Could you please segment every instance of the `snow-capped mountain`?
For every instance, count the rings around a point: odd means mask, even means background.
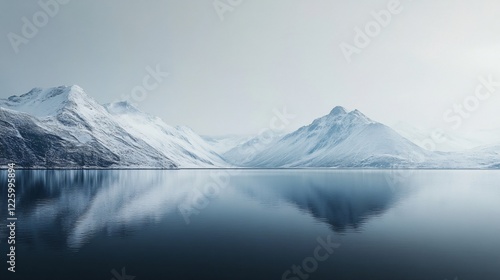
[[[103,105],[106,109],[113,117],[115,121],[131,135],[138,139],[142,139],[150,146],[165,156],[177,163],[181,168],[215,167],[225,167],[229,166],[217,153],[213,151],[210,145],[198,135],[188,127],[182,126],[172,127],[165,124],[160,118],[149,115],[140,111],[125,101]]]
[[[263,148],[259,149],[259,145],[253,145],[250,141],[231,150],[223,155],[230,162],[236,165],[248,167],[279,168],[325,167],[340,168],[422,168],[441,169],[448,168],[452,169],[469,168],[500,168],[500,145],[490,145],[459,152],[429,151],[417,145],[387,126],[370,119],[357,110],[348,112],[342,107],[336,107],[327,115],[315,120],[309,125],[301,128],[289,134],[274,139]],[[237,155],[243,155],[239,162]]]
[[[5,100],[0,100],[0,129],[2,133],[1,142],[0,165],[5,165],[9,159],[24,167],[98,167],[121,168],[177,168],[226,166],[227,164],[216,154],[209,150],[203,140],[193,132],[185,128],[171,128],[159,119],[149,116],[126,104],[122,103],[103,106],[90,97],[79,86],[61,87],[45,89],[36,88],[21,96],[13,96]]]
[[[40,168],[207,168],[230,167],[266,168],[309,167],[356,168],[500,168],[500,141],[490,145],[458,152],[429,151],[417,145],[390,128],[367,117],[357,110],[348,112],[342,107],[335,107],[328,115],[314,120],[311,124],[285,135],[268,133],[251,137],[244,136],[218,137],[201,137],[187,127],[181,126],[173,127],[166,124],[159,118],[144,113],[126,102],[100,105],[77,86],[63,86],[49,89],[36,88],[21,96],[12,96],[0,102],[0,165],[5,167],[8,162],[15,162],[19,167]],[[498,133],[491,132],[493,139]],[[425,135],[417,133],[418,137]]]
[[[431,148],[435,151],[448,152],[462,152],[480,147],[493,145],[496,143],[500,143],[500,130],[480,130],[473,133],[460,133],[456,131],[445,130],[440,128],[430,129],[421,129],[405,123],[398,123],[392,127],[397,132],[414,143],[425,149]],[[429,141],[432,141],[432,146],[428,145]]]
[[[484,169],[496,169],[500,168],[500,145],[494,145],[490,146],[484,146],[476,148],[461,152],[449,153],[439,153],[436,156],[436,161],[447,168],[454,169],[475,169],[479,168]]]
[[[272,146],[279,139],[285,134],[280,133],[270,130],[268,130],[256,136],[248,138],[243,142],[242,142],[223,153],[222,156],[229,162],[237,166],[241,166],[249,162],[260,152]]]
[[[202,138],[209,144],[213,151],[221,155],[243,143],[254,137],[253,136],[243,135],[235,135],[213,136],[209,136],[203,135]]]
[[[431,154],[398,134],[390,128],[370,119],[357,110],[348,112],[342,107],[335,107],[329,114],[314,121],[309,125],[301,128],[276,140],[266,148],[259,151],[248,160],[239,164],[250,167],[375,167],[381,168],[402,167],[411,167],[420,166],[430,158]]]

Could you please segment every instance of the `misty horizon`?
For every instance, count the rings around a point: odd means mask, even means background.
[[[496,146],[500,141],[498,134],[500,129],[485,131],[478,130],[473,137],[465,135],[453,134],[439,129],[425,130],[402,123],[395,126],[387,125],[398,133],[420,147],[430,151],[464,151],[483,146]],[[268,125],[255,134],[238,134],[228,130],[224,133],[219,135],[199,134],[210,139],[216,140],[230,139],[236,137],[246,137],[238,139],[243,142],[253,138],[267,141],[268,138],[281,137],[294,132],[295,130],[290,130],[290,123],[294,121],[296,115],[289,113],[286,107],[281,109],[273,108],[273,114]],[[19,110],[16,106],[24,107],[29,109],[19,109],[29,114],[34,114],[31,107],[36,106],[36,102],[46,100],[47,96],[42,100],[37,97],[33,100],[33,96],[39,96],[41,92],[56,92],[56,95],[51,94],[49,99],[55,98],[60,94],[68,90],[79,94],[83,94],[88,98],[95,101],[95,98],[87,93],[83,88],[77,85],[61,86],[49,88],[34,88],[28,92],[20,95],[13,95],[6,99],[0,99],[5,107],[10,109]],[[318,120],[330,115],[347,114],[356,114],[371,121],[378,123],[378,120],[374,119],[355,108],[351,109],[340,105],[336,105],[326,114],[316,116],[314,119],[300,125],[299,129],[313,125]],[[138,106],[129,100],[101,104],[96,102],[106,110],[117,110],[125,112],[129,110],[137,110],[152,116],[157,117],[146,111],[137,107]],[[185,127],[192,128],[182,123],[174,124],[162,119],[165,123],[179,127]],[[42,115],[32,115],[35,117],[44,117],[43,112]],[[10,108],[9,104],[15,107]],[[2,104],[0,101],[0,108]]]
[[[495,116],[500,100],[496,87],[500,78],[498,48],[500,41],[497,35],[500,21],[496,14],[500,4],[495,1],[470,2],[466,1],[443,1],[437,4],[432,1],[364,1],[353,3],[338,1],[275,1],[271,3],[262,1],[243,2],[233,7],[187,1],[169,1],[136,3],[59,0],[57,7],[37,3],[3,2],[0,8],[10,12],[0,19],[0,32],[6,35],[0,44],[0,52],[6,54],[0,67],[1,99],[28,91],[32,88],[68,84],[79,84],[102,104],[125,99],[134,99],[140,108],[174,124],[184,124],[205,135],[220,135],[232,130],[236,134],[254,134],[266,126],[273,114],[273,109],[285,107],[296,116],[288,129],[293,130],[340,104],[348,108],[356,108],[375,119],[392,127],[400,122],[426,129],[437,128],[466,135],[478,130],[500,128],[500,119]],[[477,91],[486,81],[490,89]],[[88,21],[87,12],[92,12],[92,21]],[[130,14],[136,19],[130,22]]]

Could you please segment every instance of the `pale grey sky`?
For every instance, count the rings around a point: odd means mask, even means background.
[[[377,121],[392,125],[401,121],[422,127],[441,127],[447,129],[457,125],[459,130],[474,128],[500,128],[500,89],[476,104],[472,98],[482,76],[500,80],[500,2],[496,0],[423,0],[419,1],[401,0],[399,5],[391,0],[340,1],[336,0],[189,0],[101,1],[93,0],[69,0],[68,4],[58,4],[58,9],[44,24],[44,10],[37,1],[0,1],[0,8],[0,56],[0,98],[22,94],[33,88],[77,84],[102,104],[131,95],[132,89],[141,85],[148,74],[147,67],[158,68],[171,74],[149,91],[145,100],[138,103],[140,109],[161,117],[166,123],[187,125],[202,134],[251,134],[268,127],[275,108],[285,108],[297,116],[286,129],[292,130],[328,113],[336,105],[359,110]],[[388,5],[394,9],[390,22],[372,37],[369,43],[352,55],[350,64],[339,46],[342,42],[355,46],[356,26],[362,29],[374,19],[372,11],[388,10]],[[443,120],[443,114],[465,100],[470,102],[469,108],[476,106],[458,126],[458,113],[448,112],[449,121]],[[32,23],[36,20],[41,27],[29,38],[23,35],[23,16]],[[24,38],[22,43],[11,44],[12,32]],[[217,13],[214,3],[221,9],[233,4],[230,10]]]

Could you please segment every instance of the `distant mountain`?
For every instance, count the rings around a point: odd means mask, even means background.
[[[490,146],[484,146],[476,148],[462,152],[442,154],[439,157],[438,161],[440,162],[448,168],[468,168],[472,169],[481,168],[497,169],[500,168],[500,145],[492,145]]]
[[[279,133],[274,131],[268,130],[256,136],[248,138],[243,142],[242,142],[223,153],[222,156],[229,162],[236,166],[245,166],[245,164],[250,162],[259,152],[264,150],[270,147],[280,138],[285,134]]]
[[[374,167],[379,168],[410,167],[419,166],[424,162],[428,160],[431,154],[398,134],[390,128],[370,119],[357,110],[348,112],[342,107],[335,107],[328,115],[315,120],[309,125],[301,128],[276,140],[266,148],[257,152],[249,161],[244,161],[239,164],[249,167],[335,167],[339,168],[358,167]]]
[[[129,134],[138,139],[141,139],[159,153],[175,162],[178,167],[185,168],[216,167],[227,167],[229,166],[212,148],[204,139],[189,128],[185,126],[180,126],[172,127],[166,124],[159,118],[142,112],[126,102],[118,102],[116,103],[103,105],[112,116],[115,122],[126,130]]]
[[[495,144],[458,152],[429,151],[415,144],[392,129],[367,117],[357,110],[348,112],[342,107],[336,107],[327,115],[315,120],[310,124],[288,134],[265,133],[254,137],[240,136],[217,137],[199,136],[189,128],[181,126],[173,127],[166,124],[159,118],[146,114],[126,102],[100,105],[77,86],[63,86],[49,89],[36,88],[21,96],[13,96],[0,101],[0,167],[12,161],[21,167],[32,168],[214,168],[238,167],[259,168],[313,168],[317,167],[338,168],[500,168],[500,141]],[[492,139],[500,139],[495,132],[490,132]],[[422,137],[423,133],[416,133],[417,137]]]
[[[493,143],[500,143],[500,130],[480,130],[473,133],[461,134],[454,131],[447,131],[436,129],[420,129],[404,123],[400,123],[392,127],[399,133],[399,134],[423,148],[429,148],[426,143],[432,141],[434,150],[444,152],[461,152],[484,146],[490,145]],[[439,136],[434,136],[435,133]]]
[[[79,86],[61,87],[45,89],[36,88],[21,96],[13,96],[5,100],[0,100],[0,131],[2,135],[0,142],[0,165],[4,165],[10,160],[23,167],[62,168],[91,168],[95,167],[116,168],[174,168],[228,166],[223,159],[209,149],[201,138],[187,128],[173,128],[163,123],[160,119],[148,116],[126,103],[111,104],[104,107],[90,97]]]
[[[205,135],[201,137],[209,144],[213,151],[221,155],[243,143],[247,141],[254,136],[243,135],[245,136],[240,135],[236,135],[214,136],[205,136]]]

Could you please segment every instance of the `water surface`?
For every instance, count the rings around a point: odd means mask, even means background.
[[[7,264],[3,261],[2,279],[86,279],[128,279],[124,275],[135,276],[135,280],[178,279],[321,279],[475,279],[500,279],[500,171],[362,171],[330,170],[245,170],[105,171],[18,171],[17,175],[17,261],[15,274],[7,272]],[[6,207],[2,207],[0,225],[2,261],[6,258]],[[322,244],[318,239],[334,243],[338,246],[330,252],[320,249],[323,262],[315,257],[315,249]],[[2,183],[2,199],[6,199],[6,184]],[[6,182],[6,171],[1,171],[0,182]],[[293,265],[301,267],[301,274],[294,272]]]

